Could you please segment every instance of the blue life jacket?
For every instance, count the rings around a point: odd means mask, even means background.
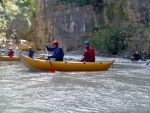
[[[47,50],[49,51],[53,51],[54,52],[53,55],[48,57],[50,59],[51,58],[55,58],[57,62],[58,61],[63,61],[64,54],[63,49],[58,47],[54,48],[53,48],[46,46]]]
[[[29,57],[32,58],[33,58],[34,52],[31,48],[29,51]]]

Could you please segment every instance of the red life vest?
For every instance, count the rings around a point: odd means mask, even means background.
[[[91,47],[87,47],[84,51],[84,56],[81,61],[95,61],[95,50]]]
[[[14,52],[15,51],[11,50],[9,51],[7,56],[11,56],[10,57],[14,56]]]

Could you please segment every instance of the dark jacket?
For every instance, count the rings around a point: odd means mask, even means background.
[[[31,48],[29,51],[29,55],[27,55],[31,58],[33,58],[34,52]]]
[[[141,54],[137,53],[134,53],[133,56],[135,59],[136,60],[142,59],[142,58]]]
[[[64,54],[63,49],[58,47],[54,48],[46,46],[46,49],[51,52],[54,52],[53,55],[48,57],[50,59],[51,58],[55,58],[57,62],[58,61],[63,61]]]

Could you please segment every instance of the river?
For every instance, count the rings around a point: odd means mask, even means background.
[[[98,61],[115,59],[115,64],[106,71],[82,72],[60,72],[56,71],[56,73],[44,72],[38,72],[30,71],[26,68],[19,62],[6,62],[0,61],[0,113],[150,113],[150,65],[146,66],[144,62],[132,62],[126,59],[118,58],[112,58],[98,57],[97,59]]]

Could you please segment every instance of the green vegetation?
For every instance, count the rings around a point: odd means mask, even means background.
[[[3,4],[4,4],[4,0],[0,0],[0,3]]]
[[[123,31],[119,29],[119,28],[107,26],[103,26],[101,27],[97,27],[98,29],[98,31],[94,31],[94,36],[90,37],[89,39],[94,47],[100,51],[102,53],[108,53],[115,54],[119,51],[123,49],[123,45],[122,43],[122,47],[119,42],[121,38],[122,32]]]
[[[128,17],[126,12],[126,8],[127,0],[120,0],[120,2],[119,4],[114,2],[113,1],[108,4],[107,4],[105,12],[105,16],[106,16],[108,21],[108,25],[103,26],[97,25],[99,26],[92,26],[93,31],[92,29],[94,35],[88,39],[92,42],[92,43],[94,47],[100,51],[101,53],[105,53],[116,54],[124,49],[124,44],[122,40],[123,36],[122,35],[124,31],[123,29],[122,29],[118,26],[114,26],[113,23],[117,18],[117,21],[118,23],[123,22],[128,20]],[[118,18],[119,16],[119,20],[118,22]]]
[[[12,22],[16,20],[19,20],[22,24],[23,26],[27,26],[29,29],[31,25],[30,19],[31,21],[31,19],[34,15],[35,8],[34,4],[34,0],[10,0],[4,1],[6,0],[0,0],[0,14],[1,12],[2,16],[0,16],[0,25],[2,29],[7,29]]]
[[[126,11],[127,4],[127,0],[121,0],[121,4],[120,2],[118,9],[118,13],[120,17],[121,20],[127,21],[128,19]]]
[[[20,11],[19,12],[16,16],[16,19],[20,21],[21,21],[23,26],[28,26],[29,29],[31,25],[30,19],[31,21],[31,18],[33,18],[35,14],[34,15],[35,8],[34,4],[34,0],[16,0],[15,4],[19,7]]]
[[[18,12],[18,7],[16,5],[15,6],[13,2],[7,2],[1,1],[2,4],[0,4],[0,11],[2,15],[0,18],[0,24],[1,28],[6,28],[8,23],[9,23],[14,20],[14,19]]]
[[[114,19],[115,17],[115,12],[114,11],[116,4],[115,3],[111,3],[107,6],[106,10],[106,14],[107,18],[111,23]]]
[[[16,2],[16,4],[20,9],[20,13],[18,14],[22,14],[27,16],[24,16],[30,18],[34,16],[35,9],[34,0],[16,0],[15,4]]]
[[[127,0],[121,0],[119,4],[117,3],[112,2],[107,5],[106,10],[106,15],[107,19],[111,22],[116,18],[114,17],[118,18],[118,16],[120,20],[123,21],[128,21],[128,17],[126,12]]]
[[[143,27],[144,28],[150,28],[150,23],[145,23]]]

